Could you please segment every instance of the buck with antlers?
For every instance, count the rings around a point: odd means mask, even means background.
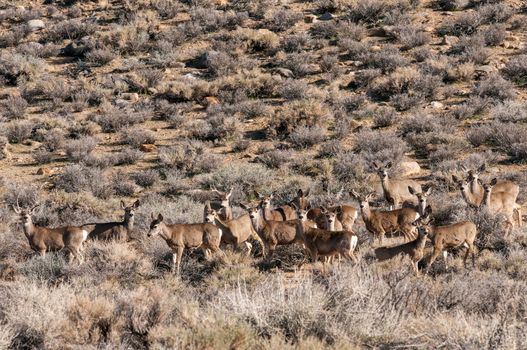
[[[491,212],[504,214],[506,226],[505,233],[508,234],[512,229],[514,225],[514,211],[516,207],[516,199],[515,195],[508,192],[494,192],[494,187],[498,183],[496,178],[493,179],[491,183],[486,185],[486,189],[482,184],[483,191],[483,195],[480,200],[478,195],[474,194],[470,189],[470,185],[467,181],[460,179],[453,175],[452,179],[458,186],[463,198],[468,205],[475,208],[480,208],[484,204]]]
[[[220,230],[215,226],[209,223],[185,224],[168,225],[164,221],[163,215],[159,214],[157,218],[151,213],[152,221],[147,236],[154,237],[158,235],[164,239],[173,252],[172,267],[172,272],[179,274],[182,256],[185,249],[196,248],[201,248],[205,251],[206,258],[209,258],[209,251],[224,255],[220,248],[221,234]]]
[[[127,207],[124,201],[120,201],[121,207],[124,211],[124,218],[122,222],[93,223],[82,225],[81,228],[89,232],[88,239],[110,240],[114,239],[116,240],[125,241],[129,240],[133,231],[135,218],[135,212],[141,204],[138,199],[131,205]]]
[[[219,200],[211,202],[207,200],[204,212],[204,221],[207,214],[207,210],[210,209],[214,210],[218,213],[221,220],[232,220],[233,218],[232,208],[230,204],[230,199],[232,195],[233,190],[232,186],[229,192],[224,192],[218,191],[215,187],[211,187],[211,192],[217,196]]]
[[[385,166],[380,166],[374,161],[373,166],[380,178],[385,199],[390,205],[390,209],[398,208],[404,202],[414,202],[414,194],[409,191],[410,187],[416,192],[422,192],[421,185],[416,181],[408,179],[391,179],[388,174],[388,170],[392,168],[392,162],[388,162]]]
[[[247,255],[250,255],[252,249],[252,245],[248,240],[252,238],[260,242],[263,250],[264,245],[254,229],[251,219],[248,215],[244,215],[236,219],[232,219],[228,221],[221,220],[219,213],[213,209],[206,202],[205,207],[205,222],[213,224],[218,227],[221,233],[221,243],[232,245],[237,248],[243,243],[247,249]],[[265,255],[265,251],[263,251],[264,257]]]
[[[465,221],[449,225],[441,226],[433,226],[431,217],[432,209],[428,205],[425,215],[420,218],[413,224],[417,226],[419,232],[423,233],[427,233],[433,244],[433,252],[427,263],[427,272],[432,264],[439,255],[443,253],[445,265],[448,269],[447,260],[447,249],[455,248],[463,246],[467,249],[464,259],[464,264],[466,267],[466,260],[471,253],[473,266],[475,265],[475,249],[474,244],[477,234],[477,227],[472,221]]]
[[[360,195],[354,191],[349,194],[354,197],[359,202],[362,218],[368,231],[378,238],[381,246],[386,233],[392,233],[398,231],[402,232],[406,240],[413,240],[416,236],[416,232],[415,228],[412,224],[419,217],[419,213],[414,208],[404,208],[388,211],[384,211],[376,209],[371,209],[369,205],[369,200],[373,197],[373,193],[363,196]]]
[[[23,230],[25,235],[28,240],[31,249],[45,257],[46,252],[63,250],[68,253],[70,262],[74,259],[78,261],[80,265],[84,260],[82,254],[82,244],[87,238],[88,232],[78,227],[68,226],[69,227],[50,228],[38,226],[33,223],[32,216],[33,211],[39,206],[38,204],[29,209],[21,209],[17,197],[16,206],[12,206],[15,213],[19,215],[23,226]]]

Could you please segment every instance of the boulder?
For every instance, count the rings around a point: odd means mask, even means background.
[[[45,22],[39,19],[31,19],[33,20],[29,20],[27,23],[28,28],[32,31],[34,31],[45,28]]]
[[[430,106],[435,109],[442,109],[444,108],[444,104],[440,102],[436,101],[434,101],[430,103]]]
[[[459,38],[455,36],[444,35],[442,42],[443,45],[447,45],[450,46],[454,45],[459,42]]]
[[[399,164],[400,176],[405,177],[417,175],[420,173],[421,169],[419,165],[416,161],[404,161]]]

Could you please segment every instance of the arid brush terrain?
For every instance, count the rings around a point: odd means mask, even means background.
[[[494,178],[520,186],[515,212],[527,201],[527,4],[520,0],[3,0],[0,7],[0,349],[317,349],[322,348],[527,349],[527,222],[506,234],[503,212],[466,204],[452,175],[462,178],[480,169],[479,179],[486,185]],[[371,207],[389,210],[375,165],[393,163],[388,172],[391,179],[413,179],[432,192],[428,198],[435,226],[470,220],[477,226],[475,266],[463,264],[465,247],[449,250],[448,267],[441,257],[427,265],[433,244],[428,242],[416,276],[407,256],[378,263],[371,247],[372,237],[359,214],[352,230],[358,235],[357,263],[312,261],[299,244],[279,246],[271,258],[263,258],[261,245],[254,241],[251,254],[224,246],[225,257],[206,259],[201,249],[185,250],[180,275],[171,274],[172,251],[161,237],[147,237],[152,214],[169,223],[202,223],[206,200],[215,201],[217,192],[230,192],[234,218],[246,213],[239,204],[257,203],[255,192],[273,196],[272,206],[286,205],[302,188],[311,207],[359,204],[350,193],[372,194]],[[83,243],[84,263],[72,262],[61,252],[39,256],[27,241],[21,219],[28,209],[36,226],[53,227],[122,220],[121,200],[128,207],[139,199],[129,240],[88,240]]]

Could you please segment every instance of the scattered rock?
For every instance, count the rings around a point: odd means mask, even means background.
[[[304,18],[304,22],[307,23],[314,23],[318,21],[315,15],[306,15]]]
[[[381,47],[377,45],[374,45],[370,47],[370,51],[373,52],[378,52],[382,50],[382,48]]]
[[[442,109],[444,108],[444,104],[440,102],[436,101],[434,101],[430,103],[430,106],[435,109]]]
[[[386,25],[381,27],[383,36],[391,38],[396,37],[395,28],[395,26]]]
[[[135,102],[139,100],[139,94],[137,93],[122,93],[121,96],[121,98],[128,101]]]
[[[157,151],[157,146],[153,144],[142,144],[140,147],[140,151],[147,153],[152,153]]]
[[[422,30],[425,32],[429,33],[434,32],[435,28],[434,30],[434,27],[429,26],[427,27],[426,27]]]
[[[404,161],[400,163],[399,168],[399,169],[401,173],[400,175],[404,177],[416,175],[420,173],[421,169],[418,163],[414,161]]]
[[[205,105],[209,106],[212,105],[219,105],[220,103],[220,102],[217,97],[212,96],[208,96],[204,98],[204,101]]]
[[[451,46],[459,42],[459,38],[455,36],[451,36],[445,35],[443,38],[442,43],[443,45],[447,45]]]
[[[158,90],[152,87],[151,87],[147,89],[148,93],[153,94],[151,95],[156,95],[158,92]]]
[[[498,70],[496,67],[489,65],[482,65],[475,69],[475,72],[477,79],[491,75],[498,72]]]
[[[327,12],[323,14],[318,17],[318,19],[323,21],[332,20],[334,17],[331,13]]]
[[[519,49],[522,47],[522,43],[519,37],[518,37],[514,35],[510,35],[506,37],[504,42],[500,45],[503,47],[507,49]]]
[[[45,22],[39,19],[31,19],[33,20],[29,20],[27,23],[28,26],[31,31],[34,31],[45,28]]]

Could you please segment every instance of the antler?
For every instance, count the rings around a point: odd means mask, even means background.
[[[16,201],[16,208],[14,205],[12,206],[14,211],[15,211],[15,213],[19,214],[21,213],[21,209],[19,205],[19,198],[17,194]]]
[[[222,194],[223,196],[223,193],[216,189],[214,185],[213,187],[211,184],[210,189],[211,187],[211,192],[213,192],[221,196]]]

